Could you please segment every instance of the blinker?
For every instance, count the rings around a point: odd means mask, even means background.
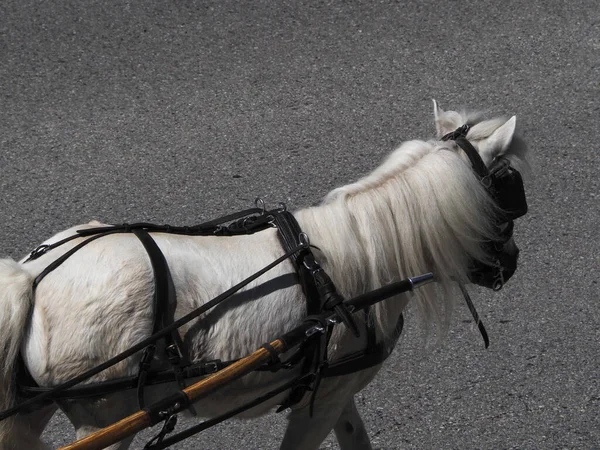
[[[502,211],[502,221],[507,221],[514,220],[525,215],[528,209],[522,177],[520,173],[510,165],[510,161],[506,158],[501,156],[495,159],[490,170],[489,177],[491,181],[490,191],[498,206]]]

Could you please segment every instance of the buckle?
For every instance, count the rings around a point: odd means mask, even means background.
[[[178,346],[174,344],[172,344],[168,346],[165,349],[169,363],[173,366],[177,366],[181,363],[182,355]]]
[[[221,363],[221,360],[217,359],[217,360],[210,361],[203,363],[203,372],[206,374],[210,374],[218,372],[220,370],[219,367]]]
[[[49,245],[45,244],[42,244],[33,250],[30,254],[28,260],[33,260],[38,258],[46,253],[49,249]]]
[[[141,371],[147,371],[150,369],[154,356],[156,349],[156,345],[151,344],[143,349],[141,359],[140,357],[139,367]]]

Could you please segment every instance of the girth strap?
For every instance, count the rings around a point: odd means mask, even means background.
[[[153,272],[155,286],[153,300],[153,325],[152,334],[155,334],[172,323],[177,302],[175,289],[169,267],[164,255],[154,240],[144,228],[136,228],[131,231],[142,243],[149,257]],[[186,387],[185,380],[182,367],[190,364],[183,348],[183,342],[177,330],[175,330],[163,337],[164,345],[162,352],[172,367],[180,388]],[[147,376],[151,368],[151,363],[156,349],[155,345],[150,345],[144,349],[138,376],[138,401],[141,410],[144,406],[143,391]]]

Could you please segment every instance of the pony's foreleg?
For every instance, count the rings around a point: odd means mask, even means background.
[[[341,450],[372,450],[372,448],[369,437],[355,404],[354,396],[345,406],[334,428],[335,433]]]
[[[40,408],[32,412],[19,414],[9,419],[11,422],[8,428],[4,433],[0,433],[0,450],[21,450],[25,449],[32,450],[50,450],[50,447],[43,443],[40,439],[41,434],[51,418],[57,410],[57,406],[53,404]]]
[[[309,450],[318,449],[320,445],[336,424],[338,420],[349,400],[348,393],[331,394],[325,399],[319,398],[316,399],[312,416],[311,417],[309,405],[298,409],[293,409],[288,418],[289,422],[280,449],[283,450]]]

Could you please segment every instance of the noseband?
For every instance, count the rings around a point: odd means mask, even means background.
[[[484,249],[494,263],[488,264],[479,261],[473,262],[468,278],[475,284],[496,290],[501,289],[506,281],[510,279],[516,270],[519,251],[515,244],[509,246],[509,242],[513,236],[514,220],[526,214],[528,210],[522,177],[518,170],[512,167],[509,159],[503,156],[496,157],[488,169],[477,151],[466,137],[470,127],[466,123],[453,132],[449,133],[442,137],[442,141],[454,140],[469,158],[474,171],[498,207],[500,212],[496,219],[498,234],[496,239],[483,243]]]

